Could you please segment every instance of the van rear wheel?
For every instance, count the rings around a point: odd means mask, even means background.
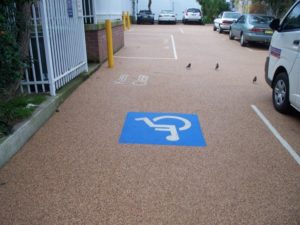
[[[276,110],[280,112],[285,114],[289,112],[290,108],[289,93],[289,81],[288,76],[286,72],[283,72],[279,73],[274,82],[273,89],[272,98],[273,96],[273,104]]]

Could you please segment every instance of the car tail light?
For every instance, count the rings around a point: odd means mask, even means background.
[[[252,32],[259,33],[264,32],[264,29],[258,28],[253,28],[249,30]]]
[[[186,12],[186,16],[188,16],[188,12]]]

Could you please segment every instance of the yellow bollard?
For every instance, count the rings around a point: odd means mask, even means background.
[[[126,16],[125,12],[122,12],[122,16],[123,26],[124,32],[127,28],[126,27]]]
[[[114,66],[113,48],[112,32],[112,28],[111,21],[109,20],[105,20],[106,35],[107,43],[108,62],[108,64],[109,68],[113,68]]]
[[[130,29],[131,27],[130,16],[129,12],[126,13],[127,17],[127,28]]]

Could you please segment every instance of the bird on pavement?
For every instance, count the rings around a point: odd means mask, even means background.
[[[253,79],[253,83],[255,83],[257,81],[257,77],[255,76]]]
[[[186,67],[186,69],[190,69],[191,67],[191,63],[189,63]]]
[[[217,63],[216,62],[215,70],[218,70],[219,68],[219,64]]]

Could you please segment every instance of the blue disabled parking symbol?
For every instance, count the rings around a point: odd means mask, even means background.
[[[197,146],[202,147],[206,146],[206,142],[202,133],[199,121],[197,115],[193,114],[165,113],[129,112],[127,115],[125,122],[119,141],[119,143],[124,144],[143,144],[164,145],[187,146]]]

